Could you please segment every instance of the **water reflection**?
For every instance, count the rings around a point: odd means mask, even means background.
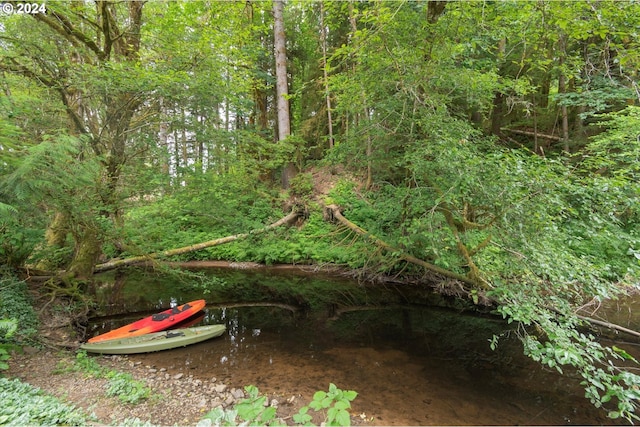
[[[316,390],[326,389],[330,381],[344,389],[358,390],[359,396],[354,405],[354,413],[366,412],[375,416],[371,424],[387,425],[572,424],[611,424],[610,420],[590,405],[576,381],[545,370],[523,356],[521,344],[514,338],[504,337],[496,352],[489,349],[488,341],[493,335],[505,332],[504,322],[431,307],[406,305],[417,298],[407,297],[408,289],[400,295],[390,292],[381,296],[378,290],[360,289],[358,284],[335,283],[330,293],[326,278],[316,283],[307,277],[303,285],[297,277],[292,283],[289,297],[283,290],[285,278],[268,278],[258,286],[262,278],[247,274],[240,282],[252,284],[252,302],[245,305],[232,299],[225,303],[230,293],[206,296],[210,303],[202,315],[202,324],[225,323],[228,333],[219,338],[184,348],[158,353],[129,356],[145,365],[186,373],[200,379],[219,378],[235,388],[254,383],[261,391],[276,394],[296,394],[308,402]],[[167,295],[147,295],[150,301],[186,301],[203,298],[198,294],[175,295],[175,288],[166,291],[160,283],[158,292]],[[111,320],[114,325],[127,323],[128,318]],[[111,322],[100,321],[93,327],[104,327]],[[259,286],[264,293],[261,298],[255,291]],[[349,295],[349,306],[343,304],[345,295]],[[269,300],[276,293],[281,299]],[[321,297],[312,296],[313,288]]]

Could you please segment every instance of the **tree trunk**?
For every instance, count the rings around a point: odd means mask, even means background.
[[[290,114],[288,96],[287,62],[286,53],[286,42],[283,13],[283,0],[273,0],[274,29],[274,44],[276,72],[277,117],[278,133],[278,142],[282,142],[291,134],[290,127]],[[291,179],[296,175],[296,167],[292,161],[287,161],[284,166],[282,173],[282,187],[285,189],[289,188]]]
[[[447,3],[447,1],[439,0],[429,0],[427,6],[427,20],[430,24],[434,24],[438,21],[439,17],[443,14]]]
[[[505,132],[509,132],[515,134],[530,136],[534,138],[541,138],[550,140],[555,141],[562,141],[562,138],[554,135],[545,134],[541,133],[520,130],[514,129],[502,128],[501,131]]]
[[[262,84],[257,83],[253,87],[254,108],[249,119],[252,124],[257,127],[261,134],[265,134],[269,127],[269,112],[268,91],[263,88],[268,85],[263,82]],[[262,23],[254,23],[255,17],[252,2],[247,2],[246,11],[247,18],[251,27],[259,27]],[[272,75],[271,64],[266,60],[261,57],[258,61],[257,66],[264,75]],[[264,36],[261,32],[256,32],[252,35],[255,39],[259,40],[262,47],[265,51],[271,48],[269,42],[269,38]],[[257,15],[262,17],[262,14]]]
[[[182,117],[183,125],[181,134],[181,154],[183,167],[186,169],[189,165],[188,140],[186,128],[188,127],[186,120],[186,113],[184,109],[182,109]]]
[[[373,147],[373,143],[372,138],[367,127],[366,134],[366,147],[367,169],[366,180],[365,187],[367,190],[371,188],[373,184],[373,174],[372,163]],[[368,124],[371,120],[369,110],[366,106],[365,109],[366,123]],[[365,95],[363,90],[363,92],[363,98]]]
[[[329,149],[333,148],[334,142],[332,118],[331,105],[331,98],[329,89],[327,55],[327,29],[324,23],[324,1],[320,1],[320,23],[321,27],[323,62],[323,75],[325,90],[325,94],[327,110],[328,131],[329,137]]]
[[[558,91],[559,94],[564,94],[567,92],[566,81],[566,76],[563,69],[563,66],[566,60],[566,35],[562,34],[560,37],[558,44],[560,53],[559,62]],[[563,149],[567,154],[569,151],[569,129],[568,110],[565,102],[563,102],[561,106],[561,125],[563,145]]]
[[[51,4],[46,13],[29,15],[44,27],[60,36],[59,53],[64,56],[55,68],[41,58],[37,50],[12,59],[15,66],[7,71],[27,77],[35,83],[49,88],[59,95],[70,122],[70,134],[80,137],[86,137],[90,148],[81,153],[82,157],[92,156],[101,157],[103,169],[93,188],[82,188],[82,194],[72,194],[68,197],[84,198],[84,192],[95,192],[91,195],[103,206],[97,214],[94,210],[72,211],[67,219],[75,240],[75,251],[69,270],[81,278],[88,277],[101,254],[99,216],[111,218],[117,225],[122,220],[120,206],[120,175],[127,158],[126,152],[127,140],[134,115],[143,103],[138,94],[125,90],[107,93],[103,96],[89,95],[90,85],[79,76],[92,68],[104,70],[109,63],[134,63],[138,61],[140,48],[143,1],[130,1],[122,4],[112,1],[96,1],[95,17],[85,16],[82,2],[73,2],[68,5]],[[49,229],[54,234],[62,214],[57,212]],[[60,240],[61,236],[46,238],[51,241]]]
[[[179,171],[181,166],[180,159],[180,149],[179,138],[177,129],[174,129],[173,134],[173,159],[175,167],[175,178],[174,185],[180,185],[180,175]]]
[[[274,27],[274,46],[275,56],[276,78],[277,108],[278,141],[281,141],[290,135],[290,115],[288,97],[287,63],[286,52],[286,42],[283,13],[283,0],[273,0]]]
[[[69,216],[59,211],[54,213],[53,219],[52,219],[45,232],[45,243],[48,248],[59,249],[64,248],[66,245],[67,236],[69,232]],[[39,270],[50,271],[62,267],[61,265],[57,264],[51,260],[43,259],[36,264],[35,268]],[[55,260],[59,263],[61,260]]]
[[[101,254],[101,246],[96,232],[91,225],[87,226],[81,226],[81,231],[76,237],[76,245],[73,260],[68,270],[75,278],[85,280],[91,277],[94,271],[94,267]]]
[[[364,123],[365,156],[367,162],[366,169],[366,175],[365,188],[370,189],[373,183],[373,166],[372,162],[373,148],[373,140],[369,131],[369,126],[371,119],[370,110],[368,106],[367,94],[363,85],[361,86],[360,95],[363,108],[362,109],[362,113],[356,113],[354,120],[354,124],[357,128],[360,124]],[[352,36],[354,36],[357,32],[357,24],[355,12],[352,2],[349,2],[349,23]],[[354,74],[358,64],[354,63],[352,67]]]

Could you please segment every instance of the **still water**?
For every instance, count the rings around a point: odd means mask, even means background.
[[[98,293],[102,303],[101,316],[92,321],[88,333],[94,335],[122,325],[162,308],[202,298],[209,302],[201,324],[226,323],[227,333],[223,337],[181,349],[142,355],[131,355],[130,359],[155,368],[188,374],[201,379],[216,378],[235,388],[251,384],[282,402],[294,396],[301,402],[309,402],[316,390],[327,390],[330,383],[359,393],[351,413],[361,416],[364,424],[373,425],[600,425],[613,423],[584,398],[577,378],[547,370],[523,356],[520,342],[500,319],[415,303],[435,299],[417,288],[369,286],[326,276],[268,271],[254,272],[210,270],[206,274],[211,283],[202,283],[199,279],[137,273],[115,279],[106,275]],[[503,336],[496,352],[489,349],[489,340],[494,334]]]

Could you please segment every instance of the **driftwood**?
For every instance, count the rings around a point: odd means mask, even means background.
[[[366,237],[372,241],[378,246],[388,251],[392,252],[399,253],[400,258],[408,262],[418,265],[438,274],[446,277],[461,281],[474,287],[481,287],[484,285],[464,275],[452,272],[405,253],[378,238],[347,219],[342,215],[337,205],[329,205],[325,208],[330,212],[325,212],[325,217],[331,217],[333,218],[351,230],[358,234]]]
[[[123,266],[132,265],[144,262],[192,252],[219,245],[247,237],[253,234],[258,234],[291,222],[295,220],[299,214],[297,210],[293,210],[291,213],[277,221],[261,229],[253,230],[249,232],[220,238],[196,244],[174,249],[138,256],[122,259],[115,259],[105,263],[99,264],[94,267],[94,273],[102,272],[118,268]]]

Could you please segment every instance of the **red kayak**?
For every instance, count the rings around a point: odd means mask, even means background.
[[[177,307],[172,308],[145,318],[111,331],[94,337],[87,341],[91,343],[99,342],[107,340],[132,337],[165,330],[197,313],[204,308],[206,304],[205,300],[196,300]]]

